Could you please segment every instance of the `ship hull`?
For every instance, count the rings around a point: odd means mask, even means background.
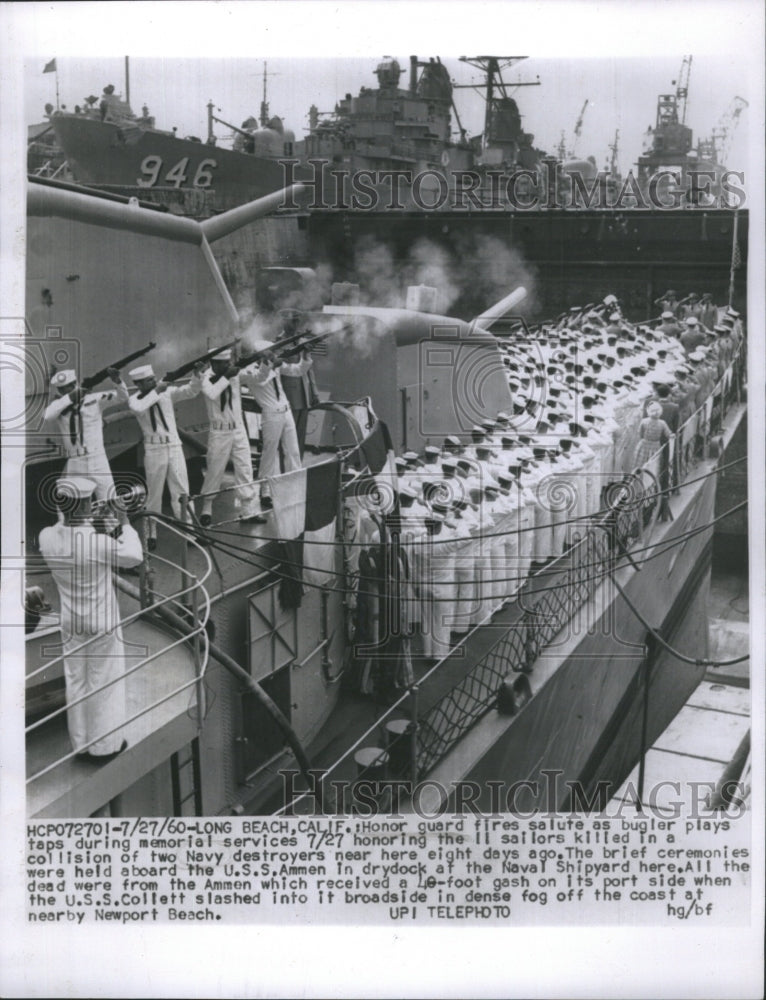
[[[178,214],[200,217],[224,211],[280,189],[286,184],[284,171],[278,160],[242,153],[148,129],[126,127],[81,116],[62,116],[51,119],[57,139],[66,156],[75,180],[81,184],[105,188],[116,192],[139,193],[142,199],[159,201]]]

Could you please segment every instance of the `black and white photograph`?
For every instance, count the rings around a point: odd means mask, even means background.
[[[3,884],[9,888],[3,993],[9,996],[759,996],[763,988],[764,164],[763,12],[756,3],[501,3],[280,3],[3,4],[10,43],[3,64],[2,241],[2,644]],[[222,947],[232,964],[208,969],[204,950]],[[236,953],[257,929],[256,968]],[[116,942],[134,940],[143,957],[137,969]],[[322,949],[338,933],[350,935],[336,959]]]

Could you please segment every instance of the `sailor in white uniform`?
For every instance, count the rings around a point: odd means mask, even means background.
[[[204,367],[199,363],[188,384],[180,386],[170,385],[161,380],[158,384],[152,365],[143,365],[131,370],[129,374],[139,391],[129,397],[128,406],[135,416],[143,434],[145,471],[147,483],[147,510],[161,512],[164,486],[167,482],[174,517],[181,519],[180,497],[189,494],[188,474],[182,445],[177,429],[174,408],[178,402],[195,397],[201,390],[200,374]],[[153,551],[156,547],[156,523],[150,518],[148,531],[147,548]]]
[[[43,530],[39,537],[39,548],[54,578],[60,596],[60,626],[63,643],[68,725],[72,745],[79,757],[97,762],[109,760],[126,747],[120,728],[126,717],[124,682],[119,680],[125,672],[125,650],[119,622],[120,614],[113,579],[115,569],[132,567],[141,563],[143,556],[140,539],[119,507],[114,511],[122,525],[119,537],[96,533],[91,518],[91,502],[97,486],[94,480],[75,476],[60,479],[57,485],[55,498],[64,520]]]
[[[237,488],[235,506],[244,506],[246,514],[255,498],[250,443],[242,412],[239,370],[232,363],[232,351],[226,348],[212,359],[212,367],[202,377],[201,390],[205,400],[209,425],[206,462],[207,467],[202,489],[204,495],[199,522],[204,526],[210,525],[213,497],[209,495],[220,490],[227,463],[231,460],[234,468],[234,480]]]
[[[270,496],[268,480],[280,474],[279,451],[281,445],[283,457],[283,472],[289,472],[301,468],[301,456],[294,418],[281,381],[281,374],[294,377],[300,377],[307,374],[312,365],[311,354],[306,350],[298,363],[287,363],[276,361],[267,356],[242,370],[241,376],[261,409],[262,452],[259,473],[260,479],[265,481],[262,486],[262,497]]]
[[[55,421],[58,428],[58,439],[67,458],[64,473],[68,476],[86,476],[95,482],[96,497],[101,500],[115,497],[114,481],[104,447],[103,430],[103,411],[115,403],[127,403],[128,391],[120,381],[115,382],[114,390],[86,393],[78,385],[74,370],[62,370],[52,376],[51,385],[58,394],[49,404],[44,413],[45,421]],[[119,380],[119,372],[115,369],[110,369],[110,377]]]

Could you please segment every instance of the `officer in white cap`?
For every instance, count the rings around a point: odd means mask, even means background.
[[[670,309],[665,309],[661,315],[661,322],[657,328],[665,337],[680,337],[684,329],[677,321],[674,314]]]
[[[252,508],[255,500],[250,443],[242,412],[239,370],[233,363],[231,349],[225,349],[212,358],[210,370],[206,371],[201,380],[201,388],[205,401],[209,425],[206,462],[207,467],[202,489],[203,498],[199,522],[204,526],[210,525],[213,499],[212,494],[220,490],[227,463],[232,461],[236,489],[235,506],[244,507],[244,516],[260,517]]]
[[[63,643],[68,727],[73,748],[80,759],[101,763],[108,761],[127,747],[120,731],[126,717],[124,683],[119,680],[125,672],[126,652],[119,623],[120,613],[113,578],[115,569],[135,567],[143,558],[140,539],[119,505],[114,505],[114,512],[121,525],[119,537],[97,533],[92,522],[91,503],[98,483],[85,477],[72,476],[59,479],[54,494],[54,501],[63,519],[39,533],[39,547],[56,583],[60,600],[60,626]]]
[[[52,376],[51,385],[58,396],[47,405],[44,416],[47,421],[55,421],[58,428],[58,438],[66,457],[65,476],[85,476],[94,480],[96,497],[100,500],[114,497],[114,484],[104,445],[102,413],[112,404],[128,402],[128,391],[119,379],[119,372],[115,369],[109,369],[110,376],[115,384],[115,390],[86,393],[79,387],[75,370],[62,370]]]
[[[706,342],[706,334],[700,326],[697,316],[690,315],[685,319],[686,329],[681,335],[680,340],[686,352],[687,356],[692,354],[698,347]]]
[[[157,380],[152,365],[142,365],[129,371],[129,375],[138,388],[138,392],[130,396],[128,404],[135,416],[143,434],[145,471],[147,483],[147,510],[161,512],[164,486],[167,482],[173,512],[176,519],[181,517],[180,496],[189,494],[188,476],[182,443],[178,434],[174,409],[178,402],[197,396],[202,388],[200,376],[205,365],[198,363],[189,382],[185,385],[176,386]],[[149,519],[147,546],[150,551],[156,549],[156,523]]]
[[[306,375],[312,366],[311,351],[305,350],[299,362],[285,364],[267,353],[263,358],[242,370],[241,376],[261,409],[262,450],[259,473],[259,477],[265,481],[262,486],[262,497],[270,497],[268,480],[280,474],[279,451],[281,446],[283,458],[283,472],[289,472],[301,468],[301,456],[294,418],[281,381],[281,374],[297,378]]]

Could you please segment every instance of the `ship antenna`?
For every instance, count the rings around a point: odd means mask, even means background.
[[[261,102],[259,119],[261,127],[265,128],[268,124],[269,118],[269,106],[267,98],[267,76],[282,75],[277,72],[267,72],[267,62],[264,60],[263,79],[263,97]]]

